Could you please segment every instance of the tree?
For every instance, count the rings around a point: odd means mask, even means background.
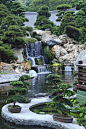
[[[75,93],[74,91],[70,90],[70,89],[72,86],[68,84],[62,83],[60,85],[59,83],[56,87],[56,89],[54,89],[55,94],[56,94],[54,98],[53,97],[52,102],[50,102],[49,101],[48,106],[54,108],[55,109],[57,113],[63,114],[64,116],[65,117],[70,114],[70,109],[72,108],[68,108],[68,106],[71,107],[73,106],[73,103],[69,97],[73,96]]]
[[[58,16],[58,20],[57,18],[56,21],[61,21],[61,19],[63,18],[63,14],[64,15],[66,10],[70,8],[71,8],[71,6],[67,4],[62,4],[56,7],[58,8],[55,9],[60,10],[58,11],[60,12],[55,15]]]
[[[5,5],[1,4],[0,5],[0,24],[1,26],[2,19],[8,15],[10,14],[10,13]]]
[[[9,90],[7,93],[8,96],[12,95],[12,97],[7,99],[6,103],[7,101],[7,103],[12,102],[13,102],[13,107],[17,106],[16,105],[15,106],[16,102],[20,102],[25,103],[30,102],[30,100],[24,96],[27,92],[27,86],[31,85],[30,84],[28,81],[24,81],[26,80],[30,78],[32,78],[28,75],[22,75],[19,79],[18,81],[10,82],[10,85],[14,86],[14,88]]]
[[[11,48],[9,44],[8,43],[4,43],[2,39],[3,37],[3,31],[1,29],[0,27],[0,62],[4,61],[2,62],[8,62],[8,64],[11,60],[15,59],[16,61],[17,57],[14,56],[14,53]]]
[[[28,11],[36,12],[40,7],[44,5],[48,6],[50,11],[52,10],[56,10],[56,6],[58,5],[65,4],[71,5],[71,7],[75,7],[77,3],[79,0],[57,0],[59,1],[55,0],[31,0],[33,1],[29,0],[27,1],[31,1],[31,3],[27,5]],[[84,4],[85,1],[86,0],[82,0]],[[20,1],[21,1],[22,0],[20,0]]]
[[[1,23],[1,27],[5,32],[7,30],[9,26],[13,25],[24,26],[24,22],[28,21],[28,19],[23,17],[21,17],[14,15],[11,14],[6,17],[4,18],[3,19]]]
[[[26,45],[24,44],[28,44],[27,39],[23,36],[25,36],[23,30],[23,28],[17,25],[12,25],[8,27],[7,31],[4,32],[3,41],[6,43],[7,42],[13,46],[11,47],[23,47]]]
[[[80,1],[76,4],[76,9],[79,10],[84,7],[86,6],[86,2]]]
[[[24,17],[24,16],[25,12],[24,14],[25,11],[23,7],[20,6],[22,5],[18,2],[13,2],[13,4],[11,10],[12,13],[18,16],[20,16]]]
[[[62,11],[62,10],[65,11],[70,8],[71,8],[71,5],[66,4],[62,4],[56,7],[58,8],[55,9]]]
[[[77,41],[80,41],[81,40],[82,32],[81,30],[75,27],[69,25],[65,27],[65,29],[64,33],[65,33],[70,37]]]
[[[52,27],[55,26],[54,23],[49,20],[49,18],[51,15],[49,12],[48,7],[44,5],[45,6],[41,6],[37,13],[38,13],[36,22],[33,24],[38,28],[44,30],[46,29],[51,30]]]

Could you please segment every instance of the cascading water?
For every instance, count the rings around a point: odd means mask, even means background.
[[[36,43],[31,43],[27,45],[29,46],[26,46],[26,53],[27,59],[31,60],[32,64],[32,66],[36,65],[35,60],[36,58],[37,60],[37,58],[42,60],[42,64],[44,65],[45,64],[44,57],[42,55],[43,52],[42,47],[42,43],[38,41],[34,42]]]
[[[50,69],[50,65],[48,69],[48,67],[49,66],[45,65],[45,60],[43,54],[44,50],[43,49],[42,42],[38,41],[34,42],[36,43],[31,43],[26,46],[26,55],[28,60],[31,60],[32,64],[32,67],[37,67],[38,71],[38,73],[41,72],[47,72],[48,71],[49,73]],[[42,65],[37,65],[36,62],[37,59],[40,59],[42,63]]]

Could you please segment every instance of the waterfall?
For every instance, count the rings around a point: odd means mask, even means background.
[[[27,60],[31,60],[33,67],[35,65],[35,61],[34,57],[29,56],[28,51],[28,47],[26,45],[26,52]]]
[[[38,73],[42,73],[47,72],[45,73],[50,72],[52,71],[50,66],[49,66],[45,64],[45,60],[43,55],[44,51],[43,49],[42,42],[38,41],[34,42],[36,43],[31,43],[26,46],[26,55],[28,60],[31,60],[32,64],[32,69],[36,70]],[[38,62],[37,63],[38,59],[41,59],[38,61],[41,61],[42,65],[39,65],[37,64]]]
[[[42,43],[38,41],[34,42],[36,43],[31,43],[26,46],[26,55],[28,60],[31,60],[32,64],[32,66],[36,65],[35,59],[39,58],[40,59],[41,59],[43,66],[45,63],[44,56],[42,55],[43,51],[42,47]]]

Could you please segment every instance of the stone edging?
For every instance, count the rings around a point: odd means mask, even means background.
[[[2,107],[2,117],[6,120],[10,122],[12,122],[18,125],[30,125],[43,126],[50,127],[55,129],[77,129],[77,128],[79,129],[83,129],[85,128],[81,128],[81,127],[76,124],[74,125],[74,128],[72,125],[74,124],[69,123],[65,123],[54,121],[52,115],[46,114],[47,115],[41,114],[37,114],[31,111],[30,112],[30,108],[34,105],[47,102],[51,101],[52,100],[47,97],[42,97],[40,98],[33,98],[30,103],[25,104],[21,103],[18,103],[18,106],[19,104],[22,108],[21,112],[19,113],[10,113],[7,108],[9,104],[6,105]],[[75,128],[76,125],[78,126]]]

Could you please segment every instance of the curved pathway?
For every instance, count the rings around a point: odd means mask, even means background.
[[[37,114],[31,111],[30,110],[31,107],[38,104],[48,102],[52,100],[48,98],[50,97],[42,97],[40,98],[33,98],[30,103],[25,104],[23,103],[18,103],[18,106],[19,104],[22,108],[21,112],[19,113],[10,113],[7,109],[7,108],[9,104],[6,105],[2,107],[2,117],[6,120],[12,122],[16,124],[23,125],[33,125],[42,126],[51,127],[55,129],[84,129],[84,127],[77,125],[75,120],[74,118],[73,123],[66,123],[58,122],[53,120],[52,115],[46,114],[47,115],[43,114]]]

